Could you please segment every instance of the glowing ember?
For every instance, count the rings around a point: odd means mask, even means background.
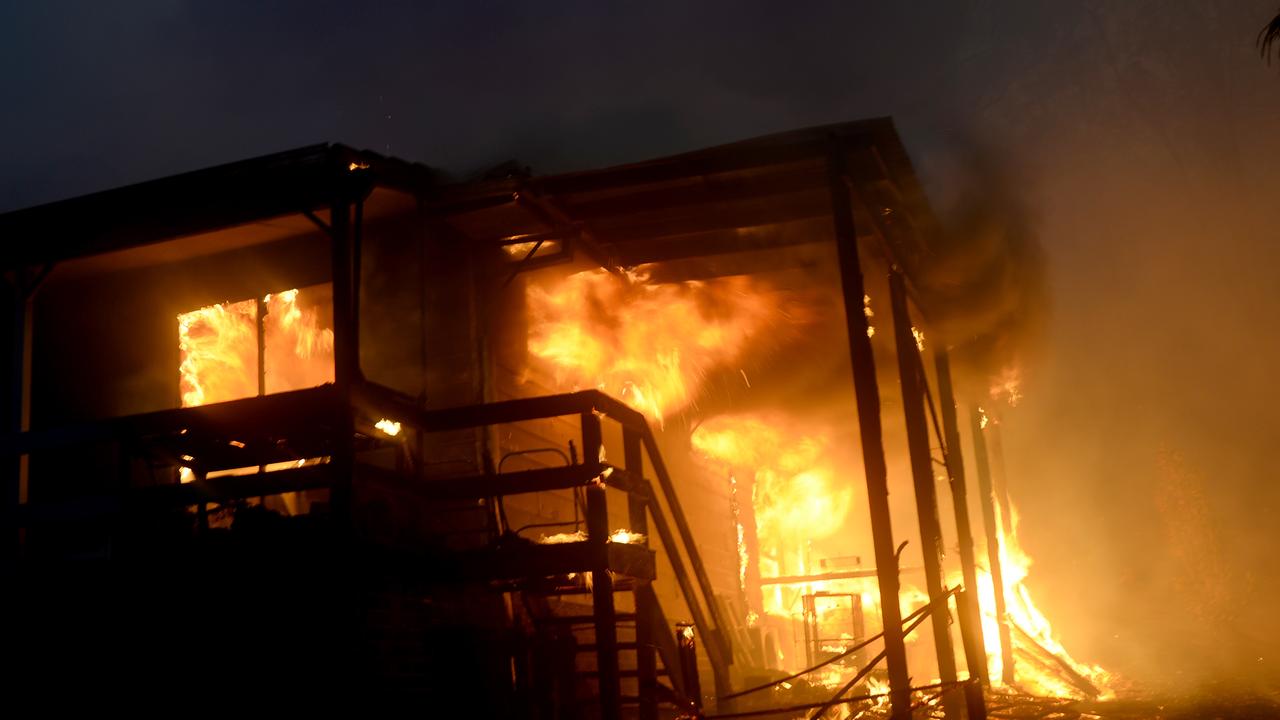
[[[541,257],[557,253],[563,250],[562,242],[558,240],[545,240],[541,241],[535,241],[515,242],[501,246],[504,253],[512,260],[524,260],[532,251],[534,257]]]
[[[574,531],[576,532],[558,533],[550,535],[545,535],[537,539],[538,544],[561,544],[579,542],[584,542],[587,538],[585,531]]]
[[[558,533],[550,535],[545,535],[537,539],[538,544],[562,544],[588,541],[588,534],[583,531],[573,531],[575,532]],[[619,529],[612,532],[609,538],[611,542],[623,544],[643,544],[646,540],[647,535],[640,533],[634,533],[624,529]]]
[[[384,418],[382,418],[375,423],[375,428],[392,437],[397,436],[401,431],[401,423]]]
[[[616,395],[659,423],[666,415],[691,405],[708,373],[737,359],[751,339],[775,314],[771,300],[751,279],[732,277],[703,282],[651,283],[643,269],[620,278],[601,269],[573,274],[553,287],[531,284],[527,292],[531,325],[528,343],[529,353],[550,363],[560,386],[597,388]]]
[[[646,535],[642,533],[634,533],[624,529],[620,529],[614,531],[610,536],[610,541],[615,543],[626,544],[643,544],[646,540]]]
[[[537,242],[530,241],[510,244],[502,246],[504,252],[513,258],[519,259],[524,257],[538,246]]]
[[[924,346],[925,336],[924,332],[916,327],[914,326],[910,329],[914,338],[916,346],[919,352],[924,352]]]

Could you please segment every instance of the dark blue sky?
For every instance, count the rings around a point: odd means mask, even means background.
[[[1071,645],[1134,674],[1166,673],[1172,656],[1195,677],[1268,668],[1280,626],[1253,603],[1259,593],[1280,592],[1280,476],[1277,469],[1280,339],[1273,330],[1280,300],[1275,222],[1280,193],[1280,69],[1258,60],[1253,37],[1276,10],[1274,0],[1051,2],[1020,0],[957,2],[365,2],[0,2],[0,211],[321,141],[338,141],[426,163],[463,176],[514,156],[544,173],[632,161],[796,127],[892,114],[941,215],[977,180],[965,164],[978,156],[1010,180],[997,191],[1029,211],[1047,253],[1052,311],[1025,401],[1007,423],[1012,490],[1025,518],[1024,543],[1037,559],[1032,581]],[[1211,630],[1237,639],[1220,652]]]

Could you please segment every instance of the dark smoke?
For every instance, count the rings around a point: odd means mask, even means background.
[[[978,385],[974,392],[981,392],[1003,373],[1016,369],[1021,376],[1032,373],[1048,319],[1049,303],[1046,262],[1031,212],[1023,205],[1010,178],[989,162],[970,161],[955,183],[964,189],[950,206],[940,210],[942,229],[913,277],[931,327],[951,349],[955,371]]]

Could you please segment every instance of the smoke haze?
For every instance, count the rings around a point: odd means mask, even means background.
[[[429,7],[416,4],[275,3],[265,6],[156,0],[109,8],[96,3],[7,4],[0,9],[1,133],[7,144],[0,209],[10,209],[319,141],[339,141],[444,168],[460,176],[515,156],[541,174],[641,159],[796,127],[892,114],[939,213],[958,238],[994,248],[979,267],[947,262],[935,268],[943,297],[950,272],[991,279],[994,293],[949,320],[949,334],[1034,341],[986,344],[982,366],[1001,365],[1028,346],[1026,399],[1003,414],[1010,490],[1023,515],[1021,539],[1035,561],[1028,583],[1074,655],[1139,679],[1182,681],[1271,678],[1280,659],[1280,623],[1269,610],[1280,587],[1280,488],[1273,456],[1280,445],[1276,269],[1275,213],[1280,204],[1280,70],[1259,60],[1253,37],[1276,10],[1274,1],[1051,3],[1006,1],[806,4],[783,14],[776,3],[466,3]],[[1026,250],[1016,266],[994,260],[1001,245]],[[1044,283],[1025,277],[1023,268],[1041,267]]]

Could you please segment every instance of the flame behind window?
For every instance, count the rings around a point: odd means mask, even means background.
[[[324,312],[332,290],[325,285],[299,290],[295,289],[265,296],[261,303],[252,299],[211,305],[178,315],[180,394],[183,408],[259,395],[259,306],[266,309],[261,319],[266,394],[317,386],[333,381],[333,332]]]

